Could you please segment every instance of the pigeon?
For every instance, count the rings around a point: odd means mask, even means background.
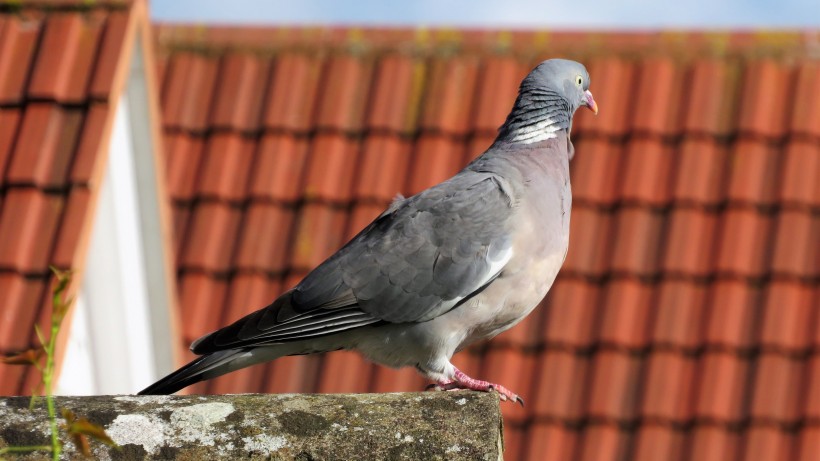
[[[582,63],[553,58],[539,64],[523,80],[512,109],[491,146],[456,175],[409,198],[398,196],[380,216],[298,283],[267,306],[192,342],[191,351],[201,356],[140,392],[145,395],[170,394],[198,382],[283,356],[354,349],[373,362],[395,368],[411,366],[436,384],[430,385],[437,390],[468,389],[498,393],[500,399],[523,403],[523,398],[503,386],[470,377],[450,363],[453,355],[474,342],[487,340],[517,324],[539,304],[552,285],[568,252],[571,203],[569,161],[575,152],[569,136],[575,110],[584,105],[597,115],[598,107],[589,89],[590,77]]]

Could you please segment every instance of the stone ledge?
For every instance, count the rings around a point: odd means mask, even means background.
[[[56,397],[57,409],[67,408],[95,423],[103,425],[109,435],[121,446],[120,451],[92,442],[94,458],[103,460],[216,459],[329,460],[373,459],[396,460],[502,460],[502,421],[497,394],[466,391],[443,392],[368,394],[250,394],[203,396],[115,396]],[[28,411],[29,397],[0,397],[0,446],[48,444],[48,427],[44,400],[40,400],[34,410]],[[65,443],[67,459],[81,459],[71,443]],[[17,459],[46,459],[45,452]]]

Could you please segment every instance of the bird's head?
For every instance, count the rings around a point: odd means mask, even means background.
[[[573,116],[578,107],[585,106],[597,114],[598,108],[589,89],[590,83],[589,74],[583,65],[577,62],[563,59],[551,59],[541,63],[526,76],[522,82],[514,106],[505,123],[499,130],[499,140],[529,144],[557,137],[556,132],[562,130],[571,130]]]
[[[589,89],[590,83],[590,77],[585,67],[580,63],[574,61],[562,59],[552,59],[541,62],[521,83],[521,93],[555,93],[563,99],[569,106],[569,115],[572,116],[579,107],[585,106],[597,114],[598,108]]]

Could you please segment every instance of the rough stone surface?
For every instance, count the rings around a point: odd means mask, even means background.
[[[111,438],[121,446],[119,451],[93,442],[93,458],[102,460],[219,459],[322,460],[378,459],[389,460],[502,460],[501,417],[497,395],[467,391],[373,394],[291,394],[269,395],[252,394],[207,396],[117,396],[57,397],[57,409],[66,408],[103,426]],[[0,401],[0,446],[48,443],[48,428],[44,400],[39,402],[34,410],[28,411],[28,397],[2,397]],[[69,441],[66,446],[66,459],[81,459]],[[41,452],[18,459],[43,459],[45,454]]]

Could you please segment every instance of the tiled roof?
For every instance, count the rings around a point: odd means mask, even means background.
[[[650,460],[811,459],[820,447],[820,291],[820,105],[814,103],[820,91],[817,33],[559,33],[216,28],[163,26],[156,28],[169,184],[175,216],[177,263],[186,342],[262,306],[297,281],[377,215],[396,193],[411,194],[449,177],[490,144],[514,99],[520,79],[541,59],[559,55],[587,63],[600,115],[579,112],[572,131],[577,154],[571,165],[574,199],[569,256],[545,303],[522,323],[489,343],[457,355],[454,362],[469,374],[507,385],[528,399],[526,408],[504,405],[508,459]],[[338,352],[320,356],[290,357],[223,377],[195,389],[201,392],[349,392],[419,390],[425,384],[414,370],[393,371],[369,364],[354,353]]]
[[[143,2],[105,2],[41,1],[0,5],[0,198],[0,309],[0,353],[7,353],[37,345],[33,327],[37,321],[47,331],[50,276],[48,266],[82,269],[90,231],[92,214],[105,159],[113,113],[112,103],[121,89],[127,44],[137,17],[145,18]],[[22,367],[0,366],[0,395],[30,394],[39,378],[39,372]]]

